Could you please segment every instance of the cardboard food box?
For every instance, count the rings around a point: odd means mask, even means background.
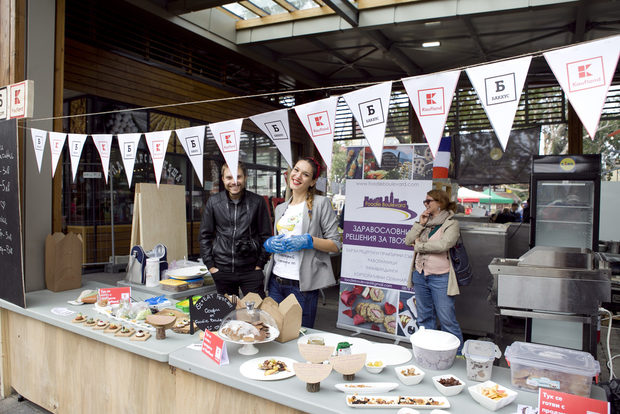
[[[279,304],[270,297],[266,297],[262,302],[260,309],[270,314],[276,321],[280,334],[276,340],[277,341],[283,343],[298,338],[302,319],[302,309],[296,298],[293,294],[291,294]]]
[[[65,234],[58,232],[47,236],[45,243],[45,278],[46,288],[55,292],[81,288],[82,266],[82,237],[73,233]]]

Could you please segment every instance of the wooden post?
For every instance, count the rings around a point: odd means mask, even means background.
[[[570,102],[567,101],[568,109],[568,154],[583,154],[583,126]]]
[[[53,112],[55,117],[59,117],[63,115],[64,66],[65,48],[65,0],[58,0],[56,3],[56,22],[55,45],[54,80],[54,97]],[[60,166],[57,170],[52,182],[52,232],[58,232],[62,231],[62,179],[63,174],[62,167],[62,155],[58,162]],[[63,131],[62,119],[55,119],[53,122],[53,130],[59,132]]]

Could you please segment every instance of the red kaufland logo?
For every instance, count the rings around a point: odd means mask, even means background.
[[[605,77],[603,63],[603,59],[601,56],[574,62],[567,63],[567,71],[569,91],[573,92],[605,86]]]
[[[418,91],[419,111],[419,116],[445,115],[444,90],[443,86],[438,88],[420,90]]]
[[[234,131],[226,131],[228,132],[224,132],[220,133],[220,138],[222,145],[222,151],[225,152],[232,152],[237,150],[237,144],[236,135]]]
[[[330,126],[329,117],[327,111],[323,111],[317,113],[309,114],[308,118],[313,137],[330,134],[332,132]]]

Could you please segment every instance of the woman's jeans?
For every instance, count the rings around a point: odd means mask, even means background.
[[[418,325],[430,329],[436,329],[436,314],[439,321],[442,331],[448,332],[456,336],[460,341],[460,345],[458,349],[459,355],[463,346],[463,340],[462,333],[455,314],[454,297],[447,295],[447,291],[449,275],[448,273],[437,275],[425,275],[414,271],[412,275],[412,280],[414,287],[418,321]]]
[[[268,288],[268,295],[278,303],[282,302],[287,297],[291,294],[294,294],[302,309],[302,326],[309,328],[313,328],[317,310],[319,292],[318,290],[306,291],[302,292],[297,283],[296,285],[282,284],[278,283],[276,276],[272,273],[271,275]]]

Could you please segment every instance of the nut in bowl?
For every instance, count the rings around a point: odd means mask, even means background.
[[[457,377],[453,375],[449,374],[444,374],[432,378],[434,386],[445,396],[453,396],[458,394],[465,388],[465,383]]]
[[[365,366],[368,372],[375,374],[382,372],[384,365],[383,361],[379,360],[367,360]]]
[[[399,380],[405,385],[416,385],[420,383],[425,376],[425,372],[421,370],[421,369],[414,365],[404,365],[406,366],[395,367],[394,369]]]
[[[468,387],[469,392],[473,399],[477,401],[482,406],[492,411],[495,411],[508,405],[516,399],[517,393],[492,381],[487,381],[483,383]]]

